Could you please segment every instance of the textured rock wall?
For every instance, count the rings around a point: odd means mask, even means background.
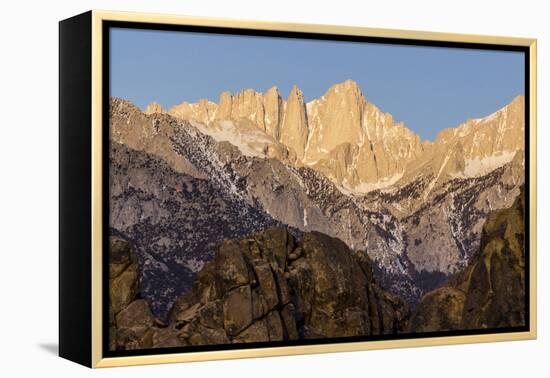
[[[273,228],[245,239],[224,241],[220,246],[213,261],[208,263],[199,274],[193,289],[178,300],[171,311],[170,321],[179,331],[180,338],[191,344],[231,343],[291,340],[307,338],[357,336],[400,332],[404,330],[408,313],[407,307],[396,297],[381,290],[373,280],[370,263],[366,255],[358,256],[349,250],[343,242],[319,233],[307,233],[299,244],[284,228]]]

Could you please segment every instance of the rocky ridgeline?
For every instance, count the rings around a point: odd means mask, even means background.
[[[171,311],[167,325],[154,319],[145,301],[137,298],[138,289],[136,267],[129,252],[128,244],[116,238],[111,238],[111,270],[123,271],[110,279],[112,311],[111,322],[111,349],[126,349],[291,340],[387,334],[405,332],[409,313],[408,308],[399,298],[380,289],[373,278],[371,264],[365,254],[351,252],[342,241],[314,232],[305,234],[300,243],[284,228],[272,228],[243,239],[224,241],[219,247],[213,260],[200,271],[192,289],[177,300]]]
[[[517,197],[512,207],[493,212],[485,222],[482,233],[480,251],[473,258],[468,267],[453,277],[449,285],[433,291],[425,295],[412,318],[409,328],[415,332],[427,332],[444,330],[476,329],[525,326],[526,322],[525,294],[525,242],[524,217],[525,195],[522,187],[521,194]]]
[[[231,121],[240,129],[249,133],[252,128],[263,133],[263,142],[265,149],[278,151],[273,156],[295,165],[312,167],[321,172],[342,188],[361,194],[378,189],[397,185],[404,186],[419,176],[432,176],[431,189],[459,175],[470,177],[486,173],[510,160],[515,152],[524,149],[524,98],[520,95],[503,108],[484,118],[470,119],[455,128],[442,129],[434,142],[424,141],[401,122],[396,122],[391,114],[383,112],[375,105],[368,101],[355,81],[347,80],[330,87],[323,96],[306,103],[301,90],[294,85],[285,101],[276,87],[272,87],[263,94],[249,88],[234,94],[225,92],[220,95],[219,104],[202,99],[196,103],[184,102],[165,112],[159,104],[152,102],[145,110],[145,114],[166,113],[181,119],[197,121],[211,129],[220,128],[220,123]]]

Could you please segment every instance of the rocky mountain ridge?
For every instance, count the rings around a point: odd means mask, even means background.
[[[524,96],[518,96],[508,105],[487,117],[469,120],[455,128],[442,130],[434,142],[422,142],[419,137],[402,123],[397,123],[389,113],[385,113],[366,99],[356,82],[348,80],[334,85],[320,98],[305,103],[303,93],[295,85],[285,101],[275,86],[262,94],[249,88],[233,95],[228,92],[222,93],[218,104],[205,100],[192,104],[185,102],[170,109],[167,113],[180,118],[201,123],[205,129],[218,130],[212,134],[225,133],[227,128],[233,128],[241,143],[232,142],[239,147],[253,141],[256,145],[253,154],[274,157],[297,166],[309,166],[321,172],[341,188],[355,194],[364,194],[374,190],[392,187],[401,187],[409,183],[419,174],[434,176],[426,195],[435,187],[457,177],[471,177],[483,175],[511,161],[519,150],[522,156],[524,125]],[[262,133],[246,140],[251,129]],[[159,110],[158,103],[148,106]]]

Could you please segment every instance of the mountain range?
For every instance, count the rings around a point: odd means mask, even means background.
[[[124,236],[133,246],[140,260],[142,293],[157,316],[165,317],[176,298],[191,287],[194,277],[213,256],[215,246],[227,239],[241,238],[272,226],[287,226],[298,240],[304,232],[316,231],[341,240],[351,249],[370,258],[377,281],[383,289],[398,295],[414,307],[426,292],[441,286],[454,274],[464,268],[479,249],[483,224],[492,211],[512,206],[524,181],[524,99],[519,95],[503,108],[483,118],[470,119],[454,128],[443,129],[434,141],[422,141],[420,137],[367,100],[356,83],[349,80],[332,86],[322,97],[306,103],[300,88],[294,87],[285,100],[275,86],[263,93],[248,89],[235,94],[222,93],[218,103],[202,100],[196,103],[184,102],[167,110],[157,103],[149,104],[143,112],[129,101],[112,97],[110,104],[110,223],[113,234]]]
[[[261,94],[249,88],[233,95],[227,92],[222,93],[218,104],[204,100],[192,104],[184,102],[165,112],[157,102],[147,106],[145,114],[166,113],[178,118],[194,121],[208,127],[211,135],[217,140],[226,140],[238,146],[244,155],[274,157],[294,165],[311,167],[321,172],[343,189],[360,194],[409,181],[420,172],[428,172],[438,177],[432,186],[455,177],[473,177],[483,175],[512,160],[516,152],[523,149],[524,118],[524,96],[518,96],[508,105],[487,117],[468,120],[455,128],[443,129],[434,142],[424,141],[402,123],[395,122],[391,114],[383,112],[373,104],[367,101],[361,90],[354,81],[348,80],[333,86],[320,98],[305,103],[303,94],[299,88],[293,87],[287,99],[283,100],[277,88],[273,87]]]

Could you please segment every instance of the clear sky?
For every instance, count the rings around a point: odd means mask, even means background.
[[[158,101],[165,109],[183,101],[194,102],[204,97],[218,103],[219,94],[224,91],[237,92],[242,89],[251,88],[261,92],[276,85],[285,99],[295,83],[303,91],[306,101],[319,97],[333,84],[349,79],[355,80],[360,86],[366,98],[425,139],[433,140],[441,128],[454,127],[470,118],[484,117],[509,103],[516,95],[524,94],[524,66],[523,53],[466,49],[409,46],[242,36],[114,28],[111,32],[111,80],[110,95],[128,99],[143,109],[150,101]]]

